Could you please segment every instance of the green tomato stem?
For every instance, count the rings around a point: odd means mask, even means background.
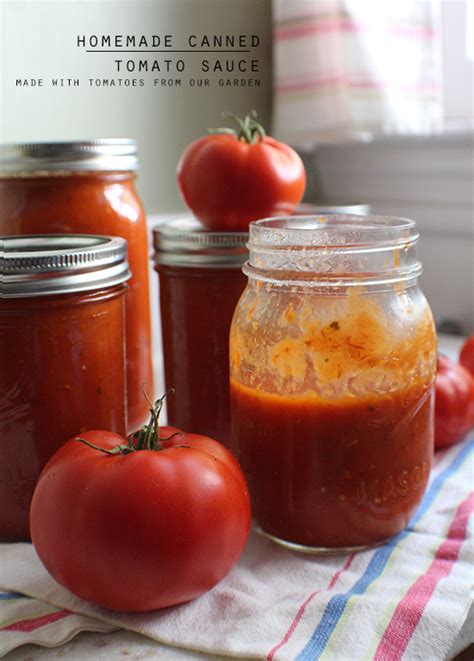
[[[159,416],[163,407],[164,400],[170,392],[175,392],[172,388],[153,404],[142,386],[144,396],[149,405],[150,417],[148,424],[143,425],[140,429],[129,435],[127,439],[127,444],[121,444],[111,449],[102,448],[80,437],[73,439],[81,442],[94,449],[109,455],[126,454],[141,450],[160,451],[164,449],[162,445],[161,441],[167,441],[182,432],[177,432],[166,438],[160,438]]]
[[[226,127],[214,129],[208,129],[209,133],[216,134],[226,134],[235,135],[238,140],[242,140],[250,144],[254,144],[264,139],[266,135],[265,131],[262,125],[256,120],[257,116],[257,112],[253,109],[243,119],[230,112],[223,112],[222,117],[228,117],[236,123],[237,128],[228,128]]]
[[[133,451],[128,445],[122,444],[111,449],[103,448],[92,443],[80,437],[75,437],[74,440],[81,442],[94,449],[110,455],[123,454],[127,454]]]

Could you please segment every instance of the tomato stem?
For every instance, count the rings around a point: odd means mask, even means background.
[[[158,451],[162,449],[161,440],[168,440],[160,438],[159,417],[166,397],[170,392],[174,393],[174,389],[171,389],[160,398],[156,400],[153,404],[147,395],[143,386],[142,388],[144,396],[149,405],[150,417],[148,424],[144,425],[137,431],[132,434],[128,437],[130,447],[134,450],[151,450]]]
[[[125,454],[141,450],[161,451],[163,448],[161,441],[167,441],[182,432],[176,432],[170,436],[165,438],[160,438],[159,416],[162,409],[165,398],[170,393],[174,393],[174,389],[171,389],[160,398],[156,400],[153,404],[146,393],[143,384],[142,389],[144,397],[149,405],[150,417],[148,424],[143,425],[140,429],[129,435],[127,439],[128,444],[121,444],[111,449],[103,448],[92,443],[81,437],[77,437],[74,439],[83,443],[94,449],[110,455]]]
[[[235,135],[238,140],[243,140],[249,144],[253,144],[264,139],[266,135],[265,131],[262,125],[256,121],[257,115],[256,111],[252,110],[243,119],[230,112],[223,112],[221,116],[230,118],[237,124],[237,128],[231,128],[225,127],[214,129],[208,129],[209,133],[220,134],[226,134]]]
[[[128,445],[122,444],[110,449],[103,448],[92,443],[80,437],[75,437],[74,440],[79,441],[94,449],[111,455],[122,454],[127,454],[133,451]]]

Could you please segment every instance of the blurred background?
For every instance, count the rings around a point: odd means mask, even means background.
[[[439,330],[462,335],[474,331],[474,155],[473,108],[474,4],[472,0],[258,0],[115,0],[46,2],[1,2],[0,29],[3,34],[0,85],[0,138],[2,142],[37,141],[99,137],[136,137],[140,147],[139,189],[152,222],[185,209],[175,185],[175,166],[184,146],[221,122],[219,112],[227,109],[241,115],[254,107],[276,136],[297,147],[305,161],[308,174],[307,202],[370,204],[374,213],[408,216],[417,221],[421,233],[420,256],[425,268],[421,284],[433,307]],[[186,72],[179,76],[173,70],[178,54],[169,55],[172,73],[115,73],[112,54],[87,53],[77,46],[77,35],[171,33],[176,44],[185,43],[188,35],[257,35],[260,44],[238,58],[258,61],[259,72],[238,74],[236,85],[220,86],[221,73],[205,74],[211,83],[206,88],[190,81],[205,77],[199,69],[197,55],[188,56]],[[144,86],[103,86],[101,80],[143,78]],[[81,79],[80,86],[50,86],[49,78]],[[17,85],[17,79],[29,80],[44,77],[45,87]],[[183,78],[180,87],[153,81]],[[211,65],[223,56],[209,53]]]

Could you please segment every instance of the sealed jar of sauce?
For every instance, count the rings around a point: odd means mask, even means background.
[[[249,260],[244,269],[249,282],[234,315],[230,338],[232,446],[247,475],[256,523],[265,534],[284,545],[311,553],[368,547],[381,543],[403,529],[419,504],[427,484],[433,449],[433,387],[436,359],[436,339],[431,311],[416,281],[422,269],[415,256],[418,237],[413,221],[395,218],[331,215],[261,220],[250,225]]]
[[[153,392],[152,375],[148,267],[147,228],[143,207],[137,194],[134,182],[138,164],[135,140],[121,139],[103,139],[89,141],[3,145],[0,149],[0,234],[9,235],[71,233],[119,236],[127,240],[129,265],[132,273],[127,299],[127,364],[128,420],[130,430],[139,427],[148,417],[148,408],[142,394],[142,384],[146,383],[151,397]]]
[[[0,539],[11,541],[29,539],[28,517],[31,498],[39,473],[51,455],[68,439],[88,429],[104,429],[124,434],[126,430],[125,336],[124,326],[126,282],[130,277],[126,256],[126,242],[120,238],[74,235],[2,237],[0,247]]]
[[[154,229],[155,267],[159,275],[161,323],[166,387],[176,391],[167,398],[168,421],[179,428],[210,436],[228,446],[230,437],[228,337],[233,312],[247,281],[242,272],[242,266],[248,255],[246,245],[248,234],[233,232],[208,232],[194,218],[183,218],[163,224]]]

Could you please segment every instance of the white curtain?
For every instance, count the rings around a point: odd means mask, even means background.
[[[300,146],[319,142],[360,138],[377,134],[426,134],[439,130],[442,122],[442,98],[441,41],[438,3],[432,0],[274,0],[274,75],[275,83],[273,132],[280,138]]]

